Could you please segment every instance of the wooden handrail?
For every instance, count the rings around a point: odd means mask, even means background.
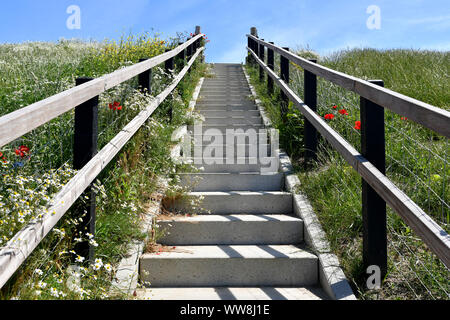
[[[59,191],[51,201],[51,204],[41,220],[28,223],[25,227],[14,236],[5,246],[0,249],[0,288],[2,287],[49,232],[64,215],[72,205],[83,192],[95,179],[98,175],[108,164],[152,114],[155,110],[175,88],[195,61],[204,48],[202,47],[197,50],[188,63],[175,78],[169,87],[168,87],[153,100],[147,108],[143,110],[132,120],[100,151]]]
[[[383,199],[418,235],[449,269],[450,267],[450,235],[444,230],[401,190],[391,181],[365,158],[351,145],[325,122],[321,117],[307,106],[282,79],[263,62],[254,51],[247,47],[247,49],[252,55],[254,59],[265,71],[296,106],[297,108],[305,117],[361,176]]]
[[[77,86],[55,95],[8,114],[0,118],[0,147],[5,145],[70,110],[107,90],[112,88],[123,82],[132,78],[174,57],[203,36],[203,34],[198,34],[183,44],[165,53],[125,68],[113,72],[88,82],[82,85]]]
[[[266,47],[271,49],[308,71],[348,90],[352,91],[369,100],[377,104],[426,127],[450,139],[450,112],[391,90],[376,85],[361,79],[320,65],[309,61],[273,44],[264,41],[252,35],[247,34],[247,37]]]

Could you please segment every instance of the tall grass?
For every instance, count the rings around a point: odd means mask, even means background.
[[[450,273],[396,213],[388,208],[388,257],[389,270],[381,291],[367,291],[365,283],[366,275],[362,265],[361,179],[337,152],[321,138],[319,145],[318,162],[306,171],[303,165],[303,133],[304,121],[299,112],[291,107],[286,121],[282,121],[279,111],[278,91],[272,96],[268,96],[264,85],[256,83],[257,71],[249,68],[259,93],[275,124],[280,130],[281,144],[294,159],[301,183],[301,191],[306,193],[321,221],[333,249],[337,253],[346,274],[360,298],[405,299],[448,299],[450,291],[449,277]],[[449,228],[450,203],[448,185],[450,174],[447,157],[450,143],[447,139],[386,109],[385,115],[387,176],[448,232]],[[319,64],[364,79],[383,79],[385,87],[444,109],[449,109],[450,95],[448,91],[449,84],[450,53],[433,51],[360,49],[341,51],[326,57],[321,57],[311,51],[298,49],[297,54],[307,58],[317,58]],[[332,113],[335,117],[328,124],[360,151],[360,131],[354,124],[360,120],[359,96],[318,77],[318,113],[322,116]],[[290,85],[303,100],[303,69],[291,63]],[[337,111],[345,109],[348,114],[344,115]]]

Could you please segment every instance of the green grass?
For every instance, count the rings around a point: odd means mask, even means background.
[[[70,276],[66,269],[75,257],[71,251],[78,239],[88,240],[88,234],[75,234],[79,217],[74,214],[74,208],[83,202],[82,196],[59,222],[55,228],[41,243],[5,286],[0,291],[0,299],[94,299],[127,298],[124,294],[110,291],[117,263],[121,260],[132,241],[146,237],[140,230],[141,218],[149,205],[155,201],[155,195],[164,193],[167,188],[176,183],[176,171],[185,169],[170,159],[170,148],[174,143],[171,139],[172,132],[182,124],[190,121],[186,112],[192,92],[199,79],[205,72],[205,65],[196,62],[190,74],[186,75],[177,88],[102,172],[95,183],[97,195],[96,244],[97,267],[86,262],[80,263],[81,286],[75,290],[69,288]],[[122,67],[164,52],[165,47],[177,43],[179,39],[172,39],[166,42],[146,35],[130,37],[119,44],[107,43],[62,42],[57,44],[33,43],[0,46],[0,65],[7,73],[1,72],[0,100],[3,106],[2,115],[72,87],[75,77],[82,75],[96,77]],[[76,173],[71,168],[72,154],[73,110],[1,149],[4,158],[2,164],[3,183],[0,187],[0,246],[4,244],[32,218],[39,218],[38,214],[47,207],[47,202]],[[151,101],[152,97],[137,90],[137,79],[132,79],[100,95],[99,110],[99,150]],[[153,69],[152,94],[157,95],[171,82],[172,76],[165,73],[159,66]],[[29,147],[29,152],[23,157],[14,153],[20,144]],[[108,105],[116,100],[124,107],[120,112],[111,110]],[[169,122],[168,109],[173,108],[173,119]],[[7,67],[1,62],[7,59],[11,59]],[[21,212],[25,212],[24,220],[19,220]]]
[[[388,232],[389,270],[381,291],[367,291],[365,284],[366,276],[362,266],[361,178],[354,171],[332,147],[322,139],[319,144],[318,162],[308,169],[303,166],[303,131],[304,123],[302,115],[290,105],[286,121],[282,121],[280,113],[279,91],[269,97],[265,85],[258,82],[258,70],[248,68],[251,77],[275,127],[280,130],[280,143],[292,158],[301,182],[301,191],[307,195],[316,212],[334,251],[338,256],[344,271],[360,299],[448,299],[450,290],[449,272],[401,219],[388,207]],[[448,232],[450,219],[448,186],[450,174],[447,157],[449,150],[449,140],[407,120],[401,120],[402,116],[386,110],[385,116],[386,130],[386,152],[387,176],[402,190]],[[298,50],[298,54],[307,58],[318,58],[318,64],[365,79],[383,79],[385,87],[444,109],[449,110],[450,94],[448,90],[449,85],[450,53],[429,51],[356,49],[338,52],[328,57],[321,57],[311,51]],[[360,131],[354,128],[356,121],[360,120],[358,96],[318,77],[318,113],[322,116],[329,113],[336,115],[333,120],[328,121],[329,125],[360,151]],[[290,85],[303,100],[303,70],[291,63],[290,74]],[[337,110],[346,109],[349,115],[340,115]]]

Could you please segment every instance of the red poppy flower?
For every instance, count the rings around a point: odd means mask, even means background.
[[[335,109],[339,108],[335,105],[331,108]]]
[[[28,147],[21,145],[23,146],[21,146],[17,149],[15,151],[16,155],[17,155],[23,158],[24,157],[29,153],[29,149]]]
[[[353,127],[357,130],[360,130],[361,128],[361,121],[355,121],[355,126]]]
[[[122,108],[124,107],[121,106],[117,107],[117,111],[118,109],[119,111],[123,109]]]
[[[332,120],[334,117],[334,115],[332,114],[327,114],[323,117],[327,120]]]
[[[339,110],[339,113],[343,115],[348,115],[348,114],[347,110],[343,109]]]

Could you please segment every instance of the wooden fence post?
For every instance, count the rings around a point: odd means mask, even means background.
[[[190,61],[191,58],[193,53],[192,52],[192,44],[188,46],[187,45],[186,52],[186,60],[189,61]],[[189,75],[191,71],[191,68],[189,68],[188,71]],[[187,41],[191,40],[193,38],[188,38]]]
[[[250,45],[251,43],[250,47],[254,53],[255,52],[258,56],[258,45],[256,41],[252,39],[251,38]],[[255,37],[258,37],[257,27],[252,27],[250,30],[250,34]],[[250,62],[254,65],[256,62],[253,56],[251,54],[250,56]]]
[[[185,65],[185,50],[182,50],[177,56],[176,61],[177,59],[176,64],[177,70],[180,71]],[[179,46],[183,44],[184,43],[180,42],[178,44]]]
[[[267,64],[270,69],[274,71],[275,70],[274,61],[274,53],[273,49],[267,48]],[[273,80],[269,75],[267,78],[267,89],[270,95],[271,94],[273,93],[274,83],[273,85]],[[274,44],[274,42],[269,42],[270,44]]]
[[[173,74],[174,66],[174,59],[173,57],[165,61],[165,72],[169,74]],[[172,121],[173,115],[173,111],[172,106],[171,104],[169,111],[169,115],[170,121]],[[166,49],[166,52],[170,51],[170,49]]]
[[[246,60],[246,64],[251,64],[251,59],[252,55],[248,52],[247,53]],[[247,39],[247,47],[251,49],[252,43],[251,45],[251,40],[248,36]]]
[[[258,53],[259,51],[259,57],[264,63],[265,59],[265,48],[263,44],[259,44],[259,48]],[[260,66],[259,69],[259,78],[260,82],[263,82],[265,77],[264,70],[262,66]],[[263,41],[264,41],[264,39],[260,39]]]
[[[305,155],[305,167],[307,167],[311,160],[316,160],[317,158],[316,151],[317,153],[317,131],[311,123],[305,118],[304,121],[304,128],[305,150],[304,157]],[[305,103],[309,108],[315,112],[317,109],[317,76],[307,70],[304,70],[304,95]],[[308,60],[314,63],[318,63],[316,59],[310,59]]]
[[[139,89],[140,87],[141,92],[146,92],[149,94],[151,94],[151,85],[152,69],[149,69],[149,70],[142,72],[138,77]],[[149,59],[141,59],[138,61],[142,62]]]
[[[280,74],[281,80],[283,80],[288,86],[289,82],[289,60],[286,58],[280,55]],[[288,97],[283,93],[285,92],[281,91],[281,98],[282,102],[281,109],[281,116],[284,123],[286,120],[286,116],[288,108],[288,104],[289,102]],[[289,47],[284,47],[282,48],[288,51],[289,51]]]
[[[98,107],[99,97],[97,96],[75,107],[74,141],[73,146],[73,165],[74,169],[79,170],[83,168],[97,153],[98,141]],[[76,236],[86,238],[86,232],[95,235],[96,203],[96,196],[91,184],[85,191],[82,197],[89,197],[83,204],[79,198],[76,213],[77,217],[82,219],[77,228]],[[94,246],[90,245],[88,241],[84,241],[76,244],[74,249],[77,254],[93,262],[95,253]],[[76,79],[77,86],[94,79],[85,77]]]
[[[379,267],[381,272],[381,281],[387,273],[387,244],[386,221],[386,203],[369,184],[362,180],[362,204],[363,226],[363,262],[366,271],[368,266],[375,265]],[[381,173],[385,174],[385,136],[384,113],[384,108],[376,104],[365,98],[361,97],[360,102],[361,126],[361,154],[378,169]],[[371,83],[384,87],[384,82],[381,80],[370,80]]]

